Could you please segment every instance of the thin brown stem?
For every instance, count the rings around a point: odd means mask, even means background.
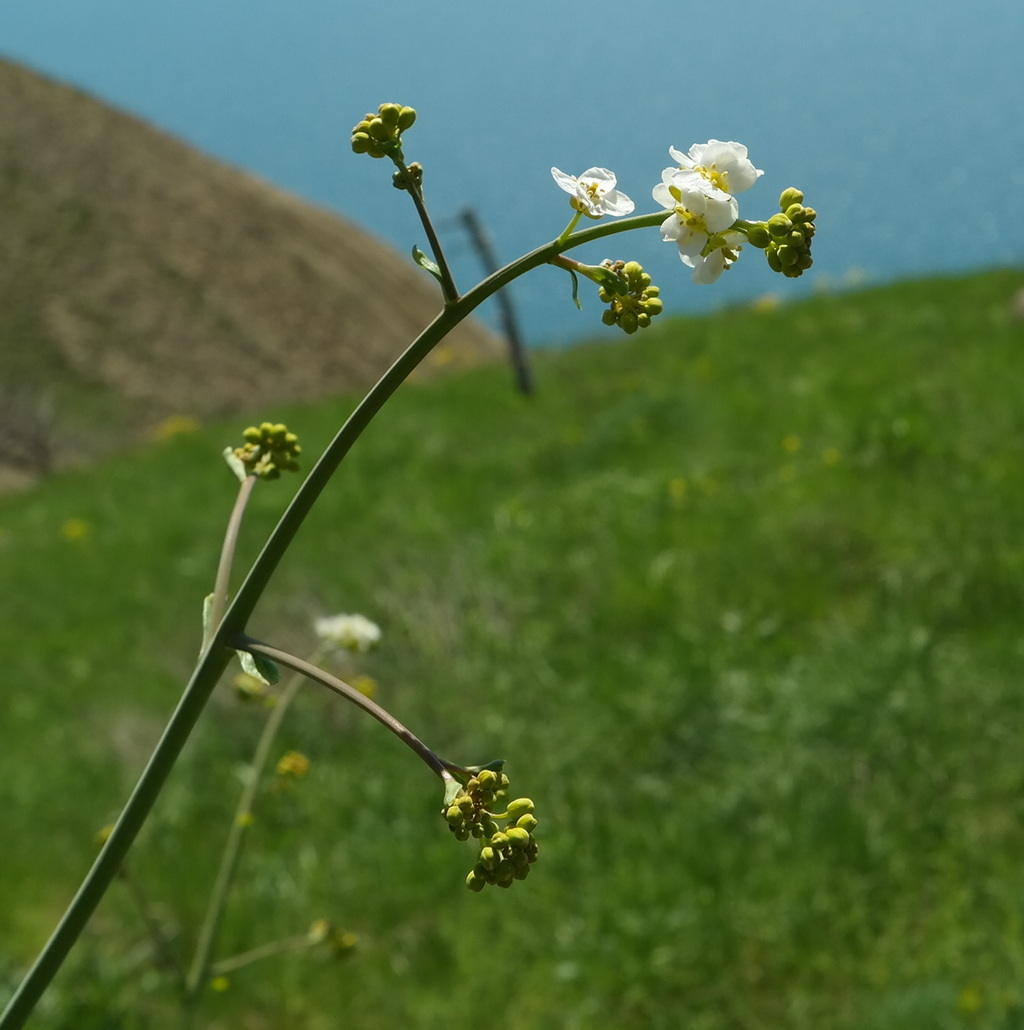
[[[256,475],[249,475],[241,483],[239,491],[227,525],[219,562],[203,647],[207,645],[209,637],[216,632],[226,610],[232,565],[237,545],[243,515],[257,480]]]
[[[232,647],[255,654],[261,654],[286,667],[294,670],[335,692],[362,709],[381,723],[412,750],[445,782],[452,779],[448,764],[406,727],[382,707],[349,684],[305,660],[241,634],[237,634],[230,643]]]

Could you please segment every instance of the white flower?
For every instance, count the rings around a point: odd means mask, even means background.
[[[686,155],[673,147],[668,148],[670,155],[682,169],[695,171],[714,186],[726,193],[735,194],[749,189],[763,173],[749,161],[747,148],[739,143],[711,140],[706,144],[693,144]]]
[[[737,242],[743,234],[730,231],[738,216],[738,203],[735,198],[715,186],[694,169],[669,168],[664,170],[661,183],[654,187],[652,194],[657,202],[672,212],[661,225],[662,238],[677,243],[681,260],[694,270],[693,281],[699,284],[711,284],[735,260],[739,248]]]
[[[378,643],[382,635],[379,626],[360,614],[340,614],[316,619],[314,625],[315,634],[323,641],[354,652],[366,652]]]
[[[615,188],[617,181],[615,174],[607,169],[594,167],[588,169],[578,177],[571,176],[553,167],[551,173],[559,187],[572,196],[572,206],[577,210],[593,218],[599,218],[605,215],[620,216],[630,214],[634,209],[634,203],[629,197]]]
[[[738,216],[738,203],[735,198],[711,185],[699,173],[672,168],[664,169],[661,183],[654,187],[652,193],[654,200],[672,212],[661,225],[663,239],[675,241],[679,247],[681,255],[698,255],[710,236],[731,228]]]
[[[695,257],[680,254],[684,263],[693,268],[692,279],[697,285],[710,284],[716,281],[724,270],[728,269],[737,258],[745,237],[741,232],[724,232],[713,239],[714,248],[707,255],[702,254]]]

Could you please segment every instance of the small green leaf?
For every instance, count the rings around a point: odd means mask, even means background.
[[[439,266],[415,245],[412,250],[412,256],[417,265],[418,265],[437,279],[439,283],[443,283],[443,278]]]
[[[481,765],[469,766],[465,767],[468,772],[472,774],[476,774],[485,770],[500,772],[505,763],[505,759],[497,759]]]
[[[456,778],[449,778],[445,780],[445,786],[444,809],[449,808],[462,789],[462,785]]]
[[[234,452],[234,449],[229,446],[225,448],[223,454],[225,461],[241,482],[245,482],[248,477],[248,474],[243,463]]]
[[[272,685],[278,683],[281,677],[280,670],[276,663],[265,656],[245,651],[237,651],[242,668],[245,673],[258,679],[266,685]]]
[[[205,650],[210,638],[212,630],[212,618],[214,594],[210,593],[204,598],[202,614],[202,649]]]
[[[588,274],[597,283],[615,295],[623,296],[628,293],[628,285],[624,277],[612,270],[602,266],[593,266]]]

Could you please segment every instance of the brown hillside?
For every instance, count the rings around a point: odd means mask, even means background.
[[[10,441],[11,412],[27,412],[38,421],[44,404],[56,404],[56,438],[62,452],[93,449],[174,413],[206,417],[253,410],[275,401],[318,398],[372,382],[440,308],[435,283],[408,261],[342,219],[223,164],[80,92],[0,60],[0,408],[0,427]],[[448,367],[495,356],[495,339],[480,325],[464,325],[442,356]],[[24,459],[12,451],[7,464]]]

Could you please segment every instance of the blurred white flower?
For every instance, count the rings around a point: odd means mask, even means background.
[[[319,618],[314,621],[314,629],[317,636],[323,641],[354,652],[365,652],[374,647],[379,641],[382,634],[379,626],[360,614],[339,614],[332,616]]]
[[[559,187],[572,196],[572,207],[593,218],[599,218],[606,214],[614,216],[629,215],[634,209],[634,203],[630,198],[616,188],[617,179],[614,173],[607,169],[594,167],[588,169],[578,177],[569,175],[553,167],[551,173]]]

